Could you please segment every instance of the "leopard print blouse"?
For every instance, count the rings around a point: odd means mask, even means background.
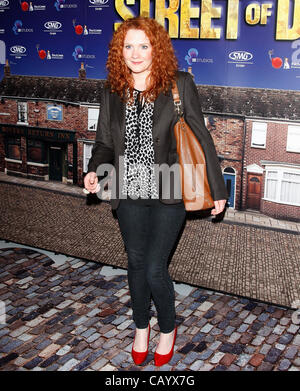
[[[152,133],[152,123],[154,103],[140,99],[140,91],[134,89],[133,93],[134,99],[134,104],[126,103],[126,120],[125,143],[124,166],[124,173],[123,180],[122,195],[134,199],[159,199],[154,172],[154,151]]]

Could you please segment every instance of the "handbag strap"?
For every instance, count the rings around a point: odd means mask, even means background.
[[[178,115],[178,116],[182,117],[184,113],[183,114],[182,103],[180,99],[180,96],[177,84],[178,83],[174,82],[172,89],[173,98],[175,110]]]

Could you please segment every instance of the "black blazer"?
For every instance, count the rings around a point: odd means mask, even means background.
[[[111,203],[112,209],[117,209],[120,200],[118,184],[121,173],[122,167],[119,167],[119,157],[124,156],[125,144],[125,104],[116,93],[111,93],[108,88],[104,88],[101,95],[100,110],[96,134],[95,144],[92,150],[92,155],[89,161],[88,168],[88,172],[97,172],[97,167],[101,164],[106,163],[110,163],[114,165],[116,175],[113,181],[116,185],[116,198],[111,198]],[[205,126],[198,91],[191,75],[186,72],[179,71],[178,76],[177,83],[181,99],[183,100],[184,114],[185,119],[195,134],[201,144],[205,154],[207,166],[207,173],[213,200],[227,199],[228,197],[218,158],[212,138]],[[153,123],[152,131],[153,139],[155,163],[160,165],[165,163],[169,166],[179,161],[176,146],[176,141],[173,129],[177,119],[174,109],[174,105],[171,90],[166,94],[161,93],[154,102]],[[171,186],[171,195],[168,199],[162,199],[161,179],[160,177],[160,200],[165,203],[172,204],[182,201],[171,196],[175,186],[180,186],[180,183],[164,183],[162,186]]]

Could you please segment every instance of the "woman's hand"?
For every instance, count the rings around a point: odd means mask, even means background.
[[[99,191],[100,187],[98,183],[98,178],[96,173],[94,172],[88,172],[84,178],[84,185],[86,190],[91,193],[95,193]]]
[[[214,201],[214,205],[215,205],[214,209],[212,209],[211,213],[212,215],[216,215],[222,212],[223,211],[226,204],[226,199],[221,199],[223,200],[218,200]]]

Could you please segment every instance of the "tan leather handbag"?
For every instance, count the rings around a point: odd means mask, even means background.
[[[179,160],[181,175],[181,185],[183,202],[187,211],[195,211],[214,207],[214,202],[212,198],[207,176],[206,167],[205,155],[202,147],[191,129],[184,119],[184,115],[177,85],[175,84],[172,89],[175,110],[178,115],[178,120],[174,127],[174,131],[177,145],[177,152],[179,156]]]

